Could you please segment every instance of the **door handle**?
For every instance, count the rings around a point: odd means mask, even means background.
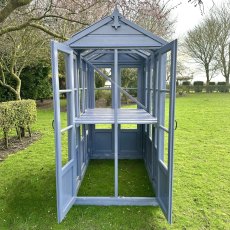
[[[176,130],[178,126],[178,123],[176,119],[175,122],[175,126],[174,130]]]

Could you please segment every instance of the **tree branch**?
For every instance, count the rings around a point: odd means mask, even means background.
[[[1,85],[6,88],[12,92],[13,92],[16,96],[17,92],[14,88],[9,85],[5,83],[1,80],[0,81],[0,85]]]
[[[30,23],[29,26],[39,29],[48,34],[57,38],[59,38],[63,40],[67,40],[69,39],[64,36],[57,33],[51,31],[47,28],[41,25],[34,23]]]
[[[28,4],[32,2],[32,0],[9,0],[7,4],[0,12],[0,23],[2,23],[14,10],[22,6],[28,5]]]

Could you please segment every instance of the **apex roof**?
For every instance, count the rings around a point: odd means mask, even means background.
[[[122,14],[121,15],[116,7],[111,15],[104,18],[84,29],[78,32],[71,37],[65,44],[75,49],[108,48],[142,48],[144,49],[149,48],[153,49],[158,48],[168,43],[163,39],[144,29],[138,25],[124,18]]]

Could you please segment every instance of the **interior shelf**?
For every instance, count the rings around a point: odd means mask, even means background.
[[[74,120],[78,124],[114,124],[114,109],[104,108],[96,108],[94,109],[88,109],[79,117]],[[118,124],[153,124],[157,123],[157,118],[150,115],[149,113],[142,109],[118,109]]]

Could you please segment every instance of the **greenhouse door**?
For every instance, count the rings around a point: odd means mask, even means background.
[[[76,187],[76,165],[77,165],[76,161],[75,146],[76,148],[75,139],[75,129],[74,120],[75,116],[74,105],[74,68],[73,68],[76,63],[76,59],[74,59],[73,51],[68,47],[62,44],[53,41],[51,42],[52,62],[53,92],[54,104],[55,143],[56,161],[56,183],[57,205],[58,222],[60,223],[74,203],[75,199]],[[61,93],[66,95],[67,106],[66,119],[62,119],[65,114],[60,112],[60,97]],[[62,68],[60,73],[64,75],[66,85],[65,89],[59,89],[59,71],[58,67]],[[63,59],[62,61],[61,56]]]
[[[173,171],[173,162],[174,140],[174,124],[175,102],[176,69],[176,62],[177,42],[176,40],[172,42],[159,49],[155,57],[155,65],[156,73],[155,71],[157,81],[156,84],[157,86],[156,95],[158,99],[157,108],[157,114],[158,120],[156,140],[157,146],[158,155],[157,178],[157,197],[159,204],[165,215],[169,223],[173,222],[172,221],[172,193]]]

